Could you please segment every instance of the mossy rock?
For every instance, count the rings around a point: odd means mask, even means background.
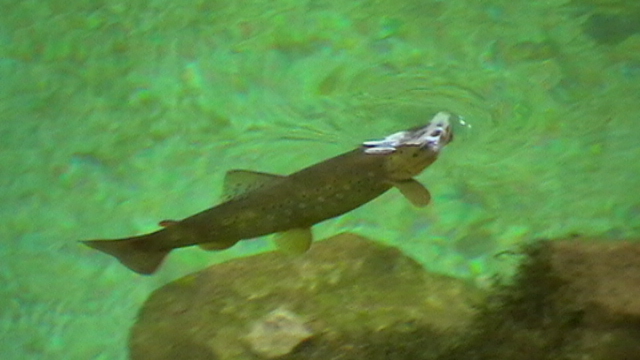
[[[132,331],[130,344],[132,360],[166,359],[179,350],[195,352],[202,358],[239,360],[261,358],[251,346],[249,334],[257,322],[276,310],[293,314],[301,319],[312,334],[288,353],[279,355],[278,359],[357,359],[432,359],[453,330],[464,328],[474,311],[472,306],[479,301],[480,292],[461,280],[426,272],[419,264],[396,249],[351,234],[344,234],[314,244],[309,252],[299,257],[289,257],[280,253],[266,253],[219,264],[171,283],[155,291],[146,302]]]

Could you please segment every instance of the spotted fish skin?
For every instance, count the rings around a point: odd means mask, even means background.
[[[178,221],[163,221],[164,228],[152,233],[123,239],[82,241],[86,245],[114,256],[129,268],[141,274],[153,274],[167,255],[172,249],[196,245],[215,250],[228,248],[241,240],[254,238],[273,233],[293,234],[293,238],[301,252],[307,249],[312,239],[310,228],[315,224],[351,211],[381,195],[393,187],[397,187],[414,205],[423,206],[429,202],[430,196],[427,190],[413,178],[436,160],[442,148],[453,139],[451,124],[455,116],[441,111],[426,125],[393,134],[380,141],[369,141],[354,150],[326,160],[286,176],[281,176],[258,173],[260,180],[259,186],[251,187],[214,207]],[[240,170],[234,174],[248,173]]]
[[[385,173],[383,156],[369,156],[359,149],[338,156],[279,179],[274,179],[275,183],[219,205],[184,220],[178,225],[194,232],[194,241],[182,243],[182,236],[177,237],[177,247],[197,244],[202,239],[213,240],[217,238],[231,238],[239,240],[256,237],[293,228],[306,228],[322,221],[348,212],[368,202],[390,189],[394,185],[380,180]]]

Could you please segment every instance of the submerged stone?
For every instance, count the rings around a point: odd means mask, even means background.
[[[184,347],[192,347],[209,359],[234,360],[267,358],[290,359],[390,359],[394,358],[431,359],[441,348],[451,333],[464,327],[474,312],[473,307],[478,301],[479,293],[464,281],[426,272],[419,264],[396,249],[350,234],[343,234],[314,244],[305,255],[293,257],[274,252],[234,260],[214,266],[166,285],[155,291],[145,303],[132,330],[130,341],[131,359],[136,360],[152,360],[172,358],[177,350],[188,352]]]
[[[525,248],[520,267],[512,281],[501,285],[497,285],[467,331],[459,336],[459,342],[438,356],[436,360],[464,360],[468,359],[485,360],[553,360],[580,359],[603,360],[640,360],[640,241],[614,241],[578,237],[537,243]]]
[[[584,23],[584,31],[588,36],[601,45],[616,45],[621,42],[632,36],[640,34],[640,10],[633,13],[615,14],[594,14]]]
[[[295,314],[283,308],[278,308],[268,314],[262,319],[254,323],[246,339],[252,351],[261,356],[267,358],[273,358],[288,354],[297,346],[306,339],[310,338],[313,334],[306,326],[303,320]]]

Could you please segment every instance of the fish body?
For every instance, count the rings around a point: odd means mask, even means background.
[[[123,239],[82,241],[86,245],[114,256],[129,268],[141,274],[150,274],[156,271],[166,255],[173,249],[195,245],[211,250],[226,249],[241,240],[277,233],[276,241],[281,247],[297,254],[306,251],[312,242],[311,227],[315,224],[348,212],[378,197],[393,187],[397,187],[416,206],[425,206],[430,200],[430,193],[413,178],[436,160],[440,151],[452,138],[451,122],[454,115],[440,111],[427,125],[393,134],[382,140],[366,142],[356,149],[321,162],[286,176],[282,176],[239,170],[230,171],[225,178],[225,192],[227,199],[217,206],[178,221],[169,220],[161,222],[164,228],[152,233]]]

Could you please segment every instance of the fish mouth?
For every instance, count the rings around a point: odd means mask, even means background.
[[[446,112],[440,112],[435,115],[427,126],[416,132],[416,137],[414,141],[420,146],[435,152],[439,152],[442,148],[453,140],[452,123],[458,118],[456,115]]]
[[[436,114],[427,125],[418,127],[392,134],[381,140],[364,142],[365,153],[370,154],[385,154],[393,152],[399,147],[408,146],[415,146],[437,153],[453,139],[452,123],[459,117],[449,112],[441,111]]]

